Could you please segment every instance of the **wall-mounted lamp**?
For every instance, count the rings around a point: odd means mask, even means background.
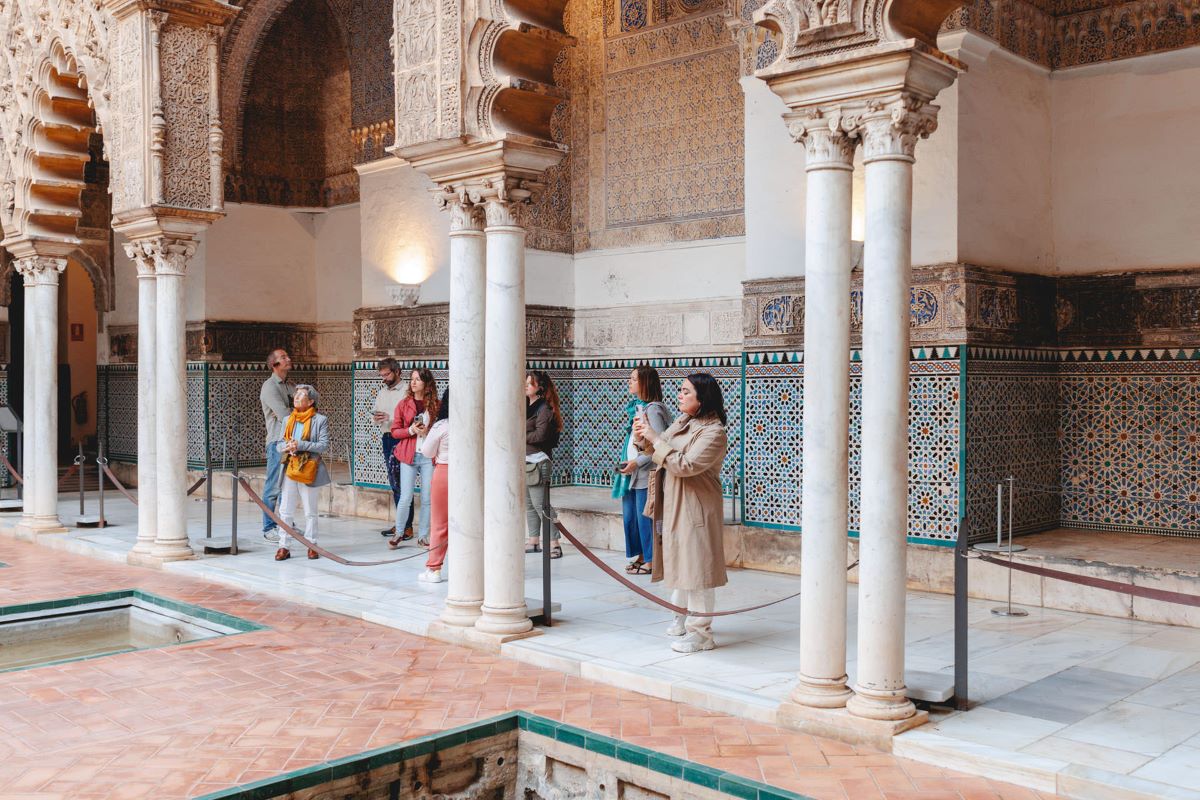
[[[405,307],[409,307],[417,305],[419,299],[420,289],[420,284],[398,283],[388,287],[389,297],[393,305]]]

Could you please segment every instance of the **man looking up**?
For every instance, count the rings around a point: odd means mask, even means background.
[[[260,391],[260,398],[266,429],[266,439],[265,446],[267,469],[263,495],[264,502],[272,509],[276,508],[280,493],[281,477],[281,454],[277,445],[283,440],[283,424],[291,412],[293,404],[294,386],[287,380],[292,364],[290,357],[284,349],[279,348],[271,351],[266,362],[272,373],[264,382]],[[269,542],[279,542],[276,523],[264,511],[263,518],[263,536]]]

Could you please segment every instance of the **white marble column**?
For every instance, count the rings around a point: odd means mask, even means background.
[[[125,249],[127,254],[136,264],[138,275],[138,330],[137,339],[138,403],[137,407],[138,441],[137,479],[138,483],[138,522],[137,539],[130,553],[147,556],[152,553],[157,531],[157,427],[156,418],[157,304],[157,288],[153,255],[145,252],[139,243],[127,243]]]
[[[155,268],[156,353],[155,398],[158,409],[155,420],[157,471],[157,530],[150,556],[157,561],[183,560],[195,556],[188,543],[186,519],[187,401],[186,391],[185,294],[184,278],[187,262],[195,252],[196,242],[189,238],[160,236],[145,241],[143,246],[153,255]]]
[[[23,407],[21,452],[22,490],[22,514],[17,526],[32,531],[37,488],[31,479],[33,466],[37,459],[37,448],[36,415],[34,411],[36,403],[36,394],[34,362],[35,354],[36,320],[30,311],[33,301],[33,271],[22,271],[14,260],[14,267],[23,279],[25,308],[23,328]]]
[[[485,387],[484,396],[487,410],[484,433],[484,591],[481,615],[474,625],[477,630],[496,635],[517,635],[532,629],[524,599],[525,485],[524,481],[525,427],[523,386],[525,371],[525,232],[513,218],[510,203],[514,198],[503,193],[498,197],[494,194],[485,201],[486,225]]]
[[[49,533],[66,532],[57,514],[58,490],[57,456],[58,452],[58,350],[59,324],[58,301],[60,274],[66,269],[66,258],[33,255],[16,259],[15,267],[24,279],[27,342],[33,345],[26,347],[26,380],[34,385],[32,394],[26,389],[26,399],[33,402],[25,408],[25,419],[32,423],[26,436],[24,475],[26,483],[25,515],[21,524],[33,533]]]
[[[799,680],[790,697],[796,704],[819,708],[842,708],[849,697],[846,669],[846,623],[848,504],[848,466],[852,180],[855,139],[843,129],[841,115],[835,114],[789,118],[789,130],[806,148],[805,306],[804,321],[803,446],[800,660]]]
[[[450,415],[454,426],[453,453],[449,466],[449,571],[446,602],[441,618],[446,624],[463,627],[473,626],[480,617],[484,594],[484,469],[485,384],[484,357],[485,342],[486,246],[481,207],[469,205],[462,197],[451,200],[449,339],[449,383],[453,388],[450,399]]]
[[[904,720],[917,713],[913,703],[907,699],[904,674],[908,492],[909,317],[910,313],[912,186],[913,153],[918,136],[927,136],[936,126],[936,107],[905,98],[884,106],[865,119],[862,133],[865,171],[866,224],[864,250],[862,480],[859,578],[857,676],[848,710],[855,716],[880,720]]]

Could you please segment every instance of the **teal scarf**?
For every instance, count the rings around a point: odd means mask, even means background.
[[[627,434],[622,443],[618,461],[623,464],[626,460],[633,434],[633,422],[638,412],[645,407],[646,403],[635,397],[628,402],[625,409],[628,419]],[[630,488],[634,476],[617,472],[614,479],[612,489],[612,498],[617,499],[623,498]]]

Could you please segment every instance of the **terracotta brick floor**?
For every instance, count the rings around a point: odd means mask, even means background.
[[[138,588],[256,621],[270,629],[190,644],[0,674],[0,797],[14,800],[60,798],[184,798],[337,758],[519,708],[820,798],[1020,800],[1045,796],[1031,790],[945,770],[882,753],[656,699],[279,600],[154,571],[111,564],[0,537],[0,606],[123,588]]]

